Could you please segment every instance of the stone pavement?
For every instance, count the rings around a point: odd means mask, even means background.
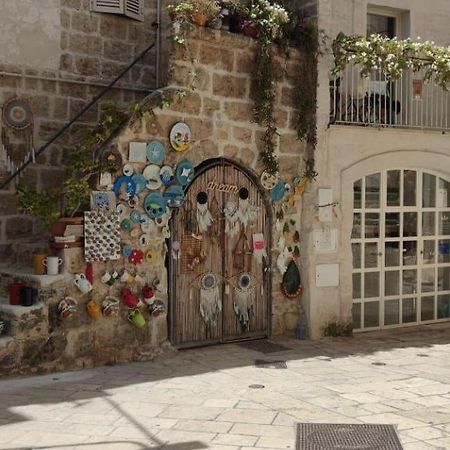
[[[405,450],[450,449],[450,323],[378,333],[360,334],[353,338],[330,338],[318,342],[286,340],[278,342],[291,349],[279,353],[263,354],[234,344],[183,351],[154,361],[28,378],[0,381],[0,449],[117,450],[136,450],[162,448],[166,450],[201,450],[295,449],[294,425],[298,422],[361,423],[396,423]],[[255,359],[287,361],[287,368],[281,369],[254,367]],[[256,389],[250,385],[264,385]]]

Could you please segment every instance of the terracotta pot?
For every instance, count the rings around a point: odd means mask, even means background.
[[[207,26],[206,25],[207,19],[206,15],[198,13],[194,13],[191,17],[193,23],[198,26],[203,27]]]
[[[242,29],[244,34],[245,35],[254,39],[256,39],[258,36],[258,31],[256,27],[253,23],[248,23],[244,25]]]

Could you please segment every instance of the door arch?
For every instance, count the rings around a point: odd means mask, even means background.
[[[195,176],[185,191],[186,200],[183,206],[174,212],[171,221],[171,247],[169,251],[169,331],[171,342],[178,347],[187,347],[248,339],[264,338],[270,334],[271,300],[270,258],[271,238],[271,207],[259,181],[249,170],[230,160],[223,158],[217,158],[204,162],[195,169]],[[234,234],[226,230],[225,209],[230,202],[237,207],[244,192],[248,192],[248,204],[254,213],[246,226],[239,222],[239,230]],[[202,287],[203,276],[211,272],[218,285],[212,296],[218,296],[221,303],[221,310],[216,309],[211,321],[206,320],[200,309],[204,307],[205,292]],[[197,217],[197,207],[198,193],[207,193],[206,202],[214,221],[206,231],[200,232]],[[260,263],[250,252],[253,233],[263,233],[267,255]],[[250,289],[240,289],[246,279],[245,274],[249,275],[251,283]],[[200,201],[205,201],[205,196],[200,196]],[[241,255],[242,247],[247,255]],[[250,307],[243,307],[243,302]]]

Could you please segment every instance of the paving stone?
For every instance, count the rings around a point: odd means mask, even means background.
[[[276,412],[260,410],[242,409],[235,409],[231,410],[228,410],[224,412],[217,417],[217,420],[221,421],[234,422],[259,423],[262,424],[270,424],[276,416]]]

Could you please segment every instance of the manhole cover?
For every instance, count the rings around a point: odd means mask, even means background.
[[[261,389],[265,388],[265,386],[260,384],[253,384],[249,385],[249,388],[252,389]]]
[[[393,425],[363,424],[321,424],[301,423],[297,425],[297,435],[296,450],[401,450],[403,449]]]
[[[287,367],[286,361],[280,360],[262,360],[259,359],[255,360],[255,366],[258,368],[279,369],[286,369]]]
[[[265,354],[286,351],[291,350],[290,348],[282,345],[265,340],[256,340],[252,341],[248,341],[239,343],[238,345],[247,349],[257,351]]]

